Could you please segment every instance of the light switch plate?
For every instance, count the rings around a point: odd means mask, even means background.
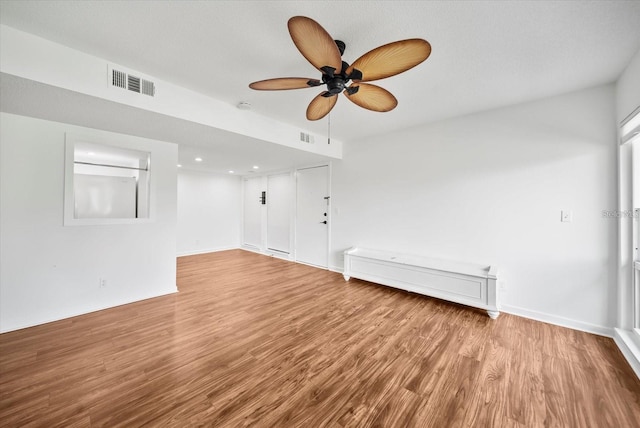
[[[572,211],[570,210],[561,210],[561,222],[572,222],[573,217],[572,215]]]

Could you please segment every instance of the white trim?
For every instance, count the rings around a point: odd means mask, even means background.
[[[632,310],[632,329],[636,329],[640,328],[640,294],[638,291],[640,284],[640,261],[634,259],[633,270],[633,279],[631,284]],[[637,253],[638,243],[636,242],[638,234],[638,226],[637,219],[634,218],[633,223],[633,231],[635,255],[637,258]]]
[[[115,134],[117,138],[98,135],[85,135],[73,132],[65,132],[65,142],[63,210],[63,226],[72,226],[125,225],[147,224],[156,221],[156,208],[157,180],[152,176],[153,172],[152,166],[154,140],[121,134]],[[87,143],[93,145],[100,145],[115,148],[143,152],[149,156],[148,175],[148,202],[146,207],[148,215],[144,217],[134,218],[74,218],[74,189],[75,165],[74,160],[76,144]]]
[[[245,251],[262,255],[268,257],[272,257],[281,260],[289,262],[298,263],[290,257],[288,258],[282,256],[284,255],[268,252],[259,251],[254,248],[249,247],[245,246],[243,246],[238,249]],[[314,265],[310,265],[308,266],[312,266]],[[316,267],[318,266],[313,266]]]
[[[133,300],[127,301],[114,305],[112,304],[99,306],[89,310],[70,314],[60,318],[54,318],[18,326],[12,327],[8,329],[0,328],[0,334],[15,331],[47,324],[52,322],[56,322],[100,311],[147,300],[180,292],[176,286],[175,290],[170,291],[159,294],[155,294],[146,296],[142,296]]]
[[[262,254],[276,258],[288,261],[293,261],[293,259],[291,253],[288,253],[271,249],[267,248]]]
[[[619,142],[621,146],[636,137],[640,132],[640,105],[620,123],[620,140]]]
[[[333,215],[333,186],[332,188],[333,180],[332,181],[333,173],[333,167],[332,162],[327,162],[328,185],[328,189],[329,197],[327,205],[327,219],[328,223],[327,232],[327,265],[325,269],[329,270],[329,266],[331,262],[332,237]],[[330,136],[329,138],[329,145],[330,143]]]
[[[633,339],[634,332],[616,328],[614,331],[614,341],[628,362],[638,378],[640,378],[640,345]]]
[[[290,260],[292,261],[299,264],[312,267],[323,270],[329,270],[328,267],[317,265],[300,261],[296,260]]]
[[[265,255],[260,248],[257,247],[249,244],[242,244],[239,248],[239,249],[251,252]]]
[[[638,253],[635,249],[637,236],[637,220],[621,216],[618,225],[618,269],[617,282],[618,286],[617,301],[617,319],[613,337],[616,344],[633,369],[636,374],[640,379],[640,339],[633,330],[637,322],[637,310],[634,298],[638,271],[637,266]],[[617,191],[619,212],[634,210],[633,203],[633,136],[628,129],[622,127],[639,114],[639,108],[637,108],[624,119],[618,129],[619,140],[618,157],[618,182]]]
[[[620,122],[620,127],[622,127],[628,123],[630,121],[635,118],[636,115],[640,114],[640,105],[639,105]]]
[[[204,254],[208,253],[212,253],[237,249],[241,248],[238,246],[229,246],[227,247],[220,247],[203,249],[197,250],[178,252],[176,256],[179,257]]]
[[[287,261],[294,261],[290,254],[284,253],[279,252],[267,249],[263,250],[251,245],[243,244],[238,249],[262,255],[269,257],[272,257]]]
[[[500,306],[501,311],[507,313],[518,316],[559,326],[594,334],[607,337],[613,337],[614,333],[614,329],[610,327],[606,327],[567,318],[551,314],[536,311],[514,306],[504,304]]]
[[[328,269],[329,271],[338,273],[343,274],[344,272],[344,268],[337,266],[329,266]]]

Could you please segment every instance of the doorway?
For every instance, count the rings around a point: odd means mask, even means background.
[[[326,269],[328,265],[328,259],[330,208],[329,179],[329,167],[325,166],[298,169],[296,173],[296,214],[295,253],[296,261]]]

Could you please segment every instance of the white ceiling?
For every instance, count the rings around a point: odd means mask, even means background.
[[[365,52],[388,42],[409,38],[424,38],[432,44],[433,53],[427,61],[406,73],[376,82],[399,98],[399,106],[390,113],[375,113],[360,108],[342,97],[331,115],[331,136],[345,142],[410,126],[536,99],[615,81],[640,47],[640,1],[260,1],[1,1],[1,23],[60,43],[235,105],[242,100],[250,102],[255,112],[324,135],[327,131],[327,119],[311,124],[305,120],[306,106],[320,90],[316,88],[274,92],[253,91],[247,87],[250,82],[273,77],[321,77],[297,50],[288,35],[287,20],[294,15],[308,16],[319,22],[333,37],[348,44],[343,59],[350,63]]]

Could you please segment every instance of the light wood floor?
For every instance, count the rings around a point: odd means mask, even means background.
[[[216,427],[440,427],[640,427],[640,383],[610,339],[503,314],[494,322],[480,311],[356,280],[345,283],[341,275],[238,250],[178,259],[178,293],[15,332],[0,335],[0,425],[10,427],[156,426],[161,427],[211,426]]]

